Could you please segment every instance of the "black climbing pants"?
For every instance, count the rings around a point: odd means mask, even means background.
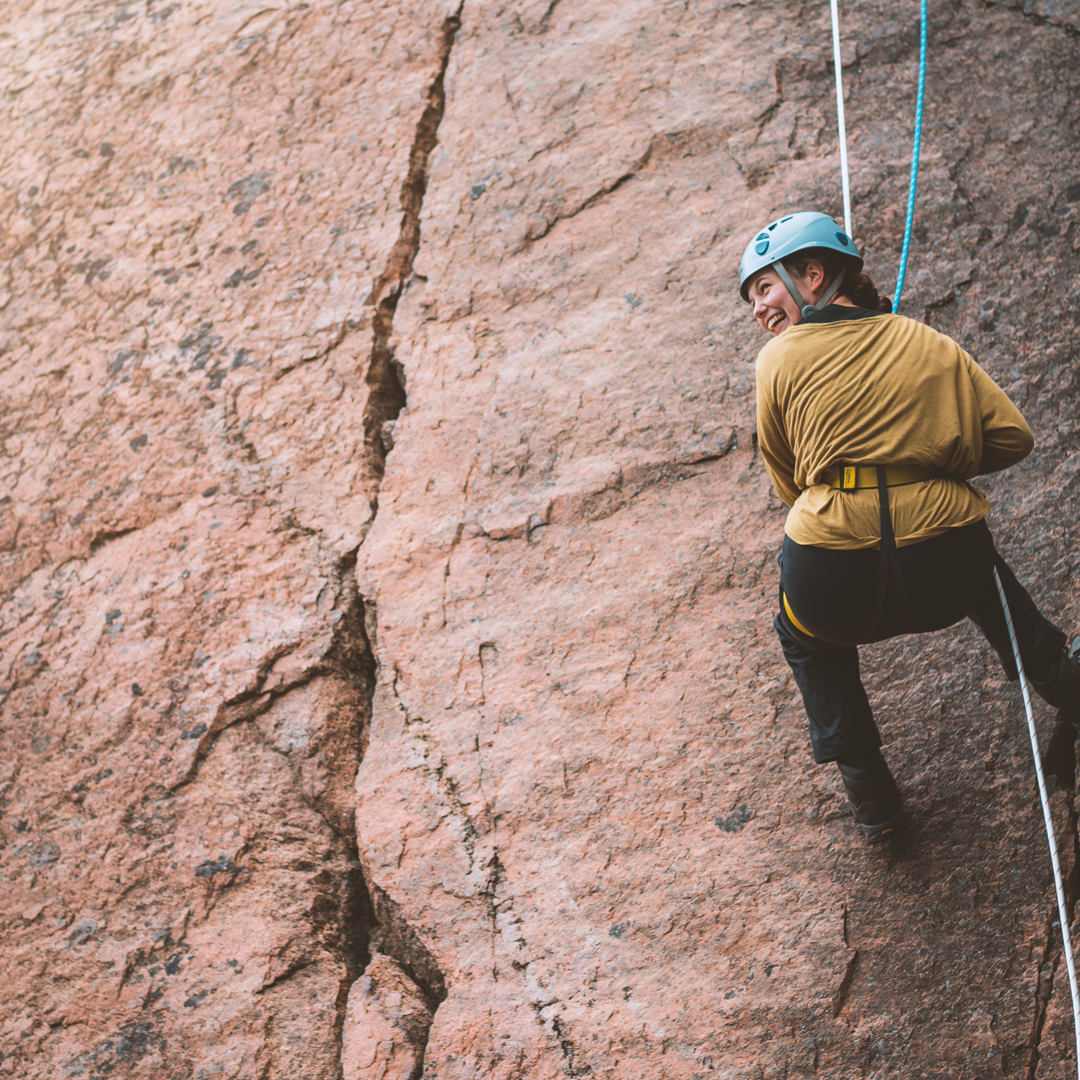
[[[996,565],[1008,600],[1025,669],[1029,679],[1041,680],[1065,647],[1066,635],[1043,616],[995,549],[987,524],[980,522],[898,550],[900,578],[912,624],[906,620],[894,573],[890,573],[879,617],[868,634],[878,598],[881,552],[875,549],[835,550],[800,545],[785,537],[781,558],[781,606],[774,624],[806,706],[815,761],[824,763],[882,745],[860,677],[857,646],[911,632],[922,633],[941,629],[968,617],[978,626],[997,653],[1010,681],[1018,676],[992,571]],[[784,594],[797,620],[809,633],[802,632],[785,611]]]

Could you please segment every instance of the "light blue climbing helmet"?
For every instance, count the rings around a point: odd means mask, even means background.
[[[837,293],[845,280],[861,271],[863,260],[854,242],[832,218],[825,214],[814,212],[799,212],[777,219],[758,232],[745,249],[740,264],[740,296],[749,303],[748,286],[753,275],[766,268],[774,269],[805,317],[825,307]],[[843,272],[836,277],[816,304],[809,304],[804,300],[780,260],[810,248],[824,248],[847,256],[847,264]]]

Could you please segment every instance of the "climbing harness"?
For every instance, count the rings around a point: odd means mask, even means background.
[[[871,638],[884,610],[890,567],[899,606],[909,632],[916,632],[904,588],[888,497],[888,488],[901,486],[933,478],[937,474],[929,469],[916,466],[842,466],[827,470],[820,480],[837,490],[852,491],[877,487],[880,506],[881,554],[879,562],[879,578],[873,614],[862,638]],[[782,603],[789,619],[798,630],[810,637],[816,636],[797,619],[785,592],[781,589]]]
[[[826,470],[822,475],[821,482],[826,483],[832,488],[842,490],[852,490],[878,487],[878,466],[841,466]],[[886,484],[891,488],[932,479],[939,475],[936,471],[925,467],[906,465],[885,466]]]
[[[1044,821],[1051,857],[1062,941],[1069,979],[1074,1021],[1074,1030],[1077,1053],[1077,1070],[1080,1077],[1080,995],[1074,961],[1063,881],[1059,862],[1057,844],[1043,771],[1030,695],[1010,610],[998,571],[995,566],[993,573],[1006,621],[1010,640],[1021,687]]]
[[[801,632],[810,638],[815,636],[797,619],[785,592],[781,589],[782,602],[787,615],[794,626]]]
[[[889,503],[886,468],[878,465],[877,470],[880,515],[881,551],[878,596],[876,600],[875,611],[865,636],[870,639],[883,609],[887,585],[888,571],[887,566],[891,564],[895,588],[900,608],[908,632],[915,632],[915,625],[909,607],[903,581]]]
[[[842,64],[839,25],[838,0],[830,0],[831,11],[833,50],[837,103],[838,134],[840,154],[845,231],[848,236],[852,235],[850,190],[847,151],[847,143],[842,73]]]
[[[886,597],[890,566],[892,570],[895,589],[901,612],[908,632],[916,632],[910,612],[902,577],[889,503],[886,467],[876,466],[876,470],[880,515],[880,537],[879,578],[874,610],[868,625],[862,636],[867,640],[871,639],[883,612]]]
[[[927,0],[921,0],[920,17],[920,53],[911,169],[910,175],[907,214],[893,307],[894,311],[898,310],[902,295],[911,240],[921,139],[926,67],[927,37]]]

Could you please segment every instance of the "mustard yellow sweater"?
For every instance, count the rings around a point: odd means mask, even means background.
[[[834,549],[856,549],[880,546],[880,514],[876,488],[844,493],[822,482],[824,473],[835,465],[918,465],[938,471],[941,477],[888,489],[898,547],[915,543],[984,518],[990,509],[985,496],[966,481],[975,476],[1003,470],[1025,457],[1033,447],[1032,432],[1011,400],[956,342],[923,324],[899,315],[884,314],[825,322],[802,322],[767,343],[756,360],[758,441],[770,477],[781,499],[791,507],[784,531],[796,543]]]

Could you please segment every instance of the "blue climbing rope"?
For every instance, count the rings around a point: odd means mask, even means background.
[[[906,223],[894,300],[894,311],[899,308],[905,279],[913,222],[922,127],[927,47],[927,0],[921,0],[920,9],[920,51],[914,135]]]

